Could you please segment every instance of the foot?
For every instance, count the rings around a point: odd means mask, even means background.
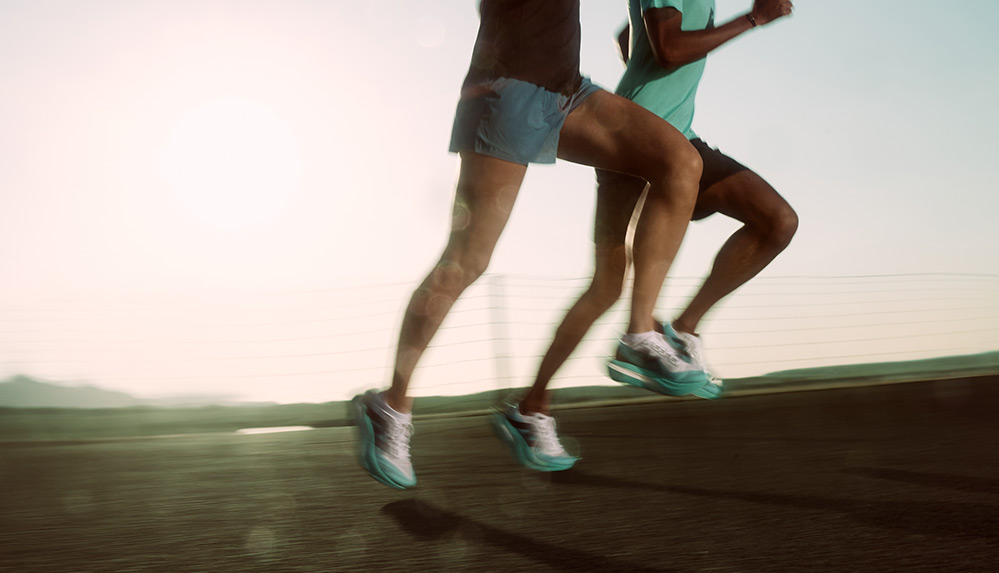
[[[641,337],[637,340],[627,340],[623,338],[619,343],[615,359],[609,361],[608,368],[609,376],[617,382],[642,387],[654,392],[670,396],[683,396],[696,393],[709,383],[709,376],[672,346],[662,334],[655,332]]]
[[[525,467],[538,471],[561,471],[570,469],[579,458],[571,455],[564,449],[557,436],[555,418],[540,413],[522,414],[515,402],[505,402],[490,414],[492,423],[497,435],[511,450],[516,460]]]
[[[711,375],[707,365],[704,353],[702,339],[698,335],[675,330],[669,323],[663,323],[664,336],[672,347],[686,357],[688,361],[708,375],[709,383],[692,394],[705,399],[716,399],[721,397],[724,391],[723,381]]]
[[[354,397],[352,401],[356,424],[358,429],[359,456],[361,465],[374,479],[390,487],[398,489],[405,489],[416,485],[415,473],[411,462],[409,442],[413,431],[412,416],[394,411],[385,402],[381,395],[372,389],[365,393]]]

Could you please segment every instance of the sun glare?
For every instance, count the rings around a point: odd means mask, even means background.
[[[236,100],[223,100],[201,105],[180,118],[172,127],[161,158],[163,176],[184,208],[204,224],[226,230],[251,228],[265,223],[276,217],[298,186],[301,166],[295,138],[285,122],[268,107],[253,102]]]

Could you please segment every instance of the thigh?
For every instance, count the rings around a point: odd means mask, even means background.
[[[767,182],[752,170],[744,169],[728,176],[699,191],[697,202],[691,220],[702,219],[715,213],[720,213],[744,223],[761,223],[771,219],[776,214],[791,209],[785,199]]]
[[[469,251],[473,254],[490,255],[508,220],[528,166],[473,152],[462,152],[461,157],[460,173],[454,200],[452,220],[451,237],[447,250],[452,253],[457,250]]]
[[[647,184],[645,180],[629,175],[598,169],[596,173],[597,183],[597,195],[594,234],[594,241],[597,247],[611,247],[625,244],[628,229]]]
[[[557,157],[573,162],[627,174],[648,178],[650,166],[657,167],[669,158],[679,154],[693,153],[687,138],[660,117],[629,100],[601,89],[590,96],[569,114],[561,130]]]

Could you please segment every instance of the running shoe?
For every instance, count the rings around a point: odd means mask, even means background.
[[[352,401],[355,419],[359,434],[359,457],[361,466],[376,480],[392,488],[405,489],[416,485],[416,477],[411,461],[409,444],[413,429],[411,414],[403,414],[390,409],[381,394],[369,389],[366,393],[354,397]]]
[[[559,441],[556,430],[555,418],[540,413],[522,414],[517,403],[506,401],[490,414],[492,424],[497,435],[510,449],[517,462],[530,469],[547,472],[569,470],[579,458],[568,453]]]
[[[696,396],[707,399],[716,399],[721,397],[724,392],[724,382],[711,375],[707,365],[704,353],[702,339],[698,336],[692,334],[676,331],[669,323],[663,323],[664,336],[671,346],[682,354],[694,365],[708,375],[709,383],[692,394]]]
[[[626,343],[623,339],[619,343],[615,358],[608,362],[608,374],[614,380],[620,383],[644,388],[657,393],[669,396],[683,396],[696,393],[709,383],[708,374],[689,361],[680,352],[673,348],[663,335],[657,333],[633,344]]]

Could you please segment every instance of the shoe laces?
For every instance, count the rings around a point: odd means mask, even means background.
[[[646,347],[650,349],[656,359],[668,370],[681,370],[690,368],[690,363],[681,351],[676,350],[663,335],[659,335],[646,340]]]
[[[676,359],[676,352],[669,344],[663,336],[652,336],[642,340],[640,344],[642,346],[653,354],[659,357],[665,357],[671,360],[671,361]]]
[[[409,442],[414,430],[412,423],[399,421],[394,419],[387,425],[384,445],[386,453],[399,460],[408,460],[410,455],[409,448]]]

